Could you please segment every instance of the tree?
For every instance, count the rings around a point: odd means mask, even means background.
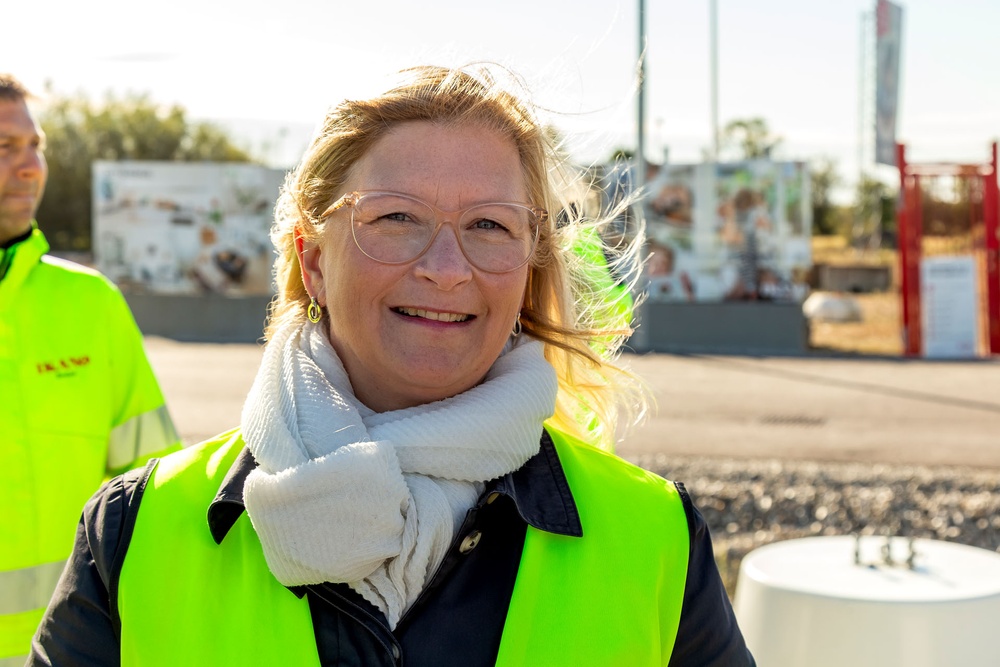
[[[102,104],[93,103],[86,96],[55,97],[40,115],[40,122],[46,135],[45,155],[49,166],[49,180],[37,217],[55,250],[89,250],[91,245],[92,162],[96,160],[148,160],[252,162],[250,155],[236,146],[222,130],[209,123],[188,121],[184,108],[179,106],[163,107],[152,102],[147,95],[130,94],[120,99],[109,95]]]
[[[728,153],[734,155],[736,159],[750,160],[770,157],[771,151],[781,143],[781,137],[772,135],[768,126],[767,121],[759,117],[743,119],[737,119],[729,122],[725,127],[720,138],[720,150],[724,153]]]
[[[854,215],[854,223],[851,235],[852,244],[856,246],[867,245],[880,245],[884,234],[889,233],[890,245],[894,245],[895,231],[895,209],[897,190],[880,180],[865,173],[859,181],[856,188]]]
[[[635,157],[635,151],[629,148],[617,147],[612,153],[609,159],[610,163],[629,162]]]
[[[827,235],[836,233],[838,220],[837,208],[831,199],[831,191],[841,183],[841,179],[836,170],[836,164],[831,158],[822,158],[811,166],[809,172],[811,187],[811,201],[813,216],[813,234]]]

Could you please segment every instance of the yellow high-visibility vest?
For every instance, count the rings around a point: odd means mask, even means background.
[[[644,666],[668,663],[680,621],[689,555],[689,534],[683,503],[674,484],[551,429],[551,435],[577,505],[584,536],[580,538],[548,533],[529,526],[498,654],[498,665]],[[319,665],[308,599],[300,598],[280,584],[269,571],[258,538],[245,511],[219,545],[215,543],[205,518],[207,509],[244,444],[238,429],[159,461],[147,481],[119,581],[117,602],[121,625],[121,665],[166,666],[189,664]]]
[[[73,545],[75,530],[84,504],[108,475],[119,473],[152,456],[180,448],[180,442],[143,349],[141,334],[120,291],[101,274],[76,264],[45,255],[49,247],[42,233],[36,228],[27,239],[2,252],[7,271],[0,281],[0,506],[0,667],[25,664],[33,635]]]

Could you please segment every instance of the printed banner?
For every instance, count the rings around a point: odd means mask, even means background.
[[[93,245],[97,267],[124,290],[171,294],[219,293],[229,295],[267,295],[273,293],[272,278],[273,251],[269,236],[275,202],[285,172],[255,165],[220,163],[180,163],[147,161],[97,162],[93,169],[94,206]]]
[[[902,24],[902,7],[886,0],[878,0],[876,10],[876,109],[875,158],[877,163],[896,166],[896,129],[898,102]]]
[[[811,264],[811,213],[808,172],[804,163],[758,160],[734,163],[709,163],[693,165],[664,165],[648,185],[650,194],[646,201],[648,298],[652,301],[706,302],[727,300],[766,301],[802,301],[808,293],[807,279]]]

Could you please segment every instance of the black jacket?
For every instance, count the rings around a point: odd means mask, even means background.
[[[519,470],[490,483],[465,520],[438,571],[392,632],[381,612],[344,584],[324,584],[293,588],[294,593],[308,598],[321,664],[325,666],[416,666],[494,665],[528,524],[543,531],[578,537],[583,533],[573,498],[551,439],[544,433],[540,451]],[[120,626],[116,596],[118,580],[146,482],[156,463],[111,480],[88,502],[79,525],[75,549],[35,638],[28,665],[118,665]],[[754,665],[739,630],[715,564],[708,528],[683,487],[678,483],[688,520],[691,547],[682,613],[670,665],[697,666],[733,666]],[[257,464],[244,448],[206,512],[215,542],[221,543],[243,510],[243,482]],[[465,538],[476,530],[480,539],[470,551]]]

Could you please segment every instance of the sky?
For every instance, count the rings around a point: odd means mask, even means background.
[[[0,69],[12,72],[34,91],[50,88],[57,93],[148,93],[155,102],[183,105],[192,118],[222,123],[245,146],[276,167],[293,166],[328,107],[345,98],[376,94],[386,88],[387,75],[407,66],[426,63],[453,65],[488,59],[508,66],[525,79],[534,99],[569,138],[573,155],[583,162],[600,161],[618,147],[635,148],[639,0],[507,0],[503,2],[290,0],[253,2],[230,0],[174,0],[155,4],[122,0],[12,0],[3,10],[5,24],[0,45]],[[861,113],[862,16],[873,11],[875,0],[717,0],[718,125],[740,118],[762,117],[782,140],[776,158],[811,161],[832,159],[846,183],[855,180],[861,169],[872,172],[874,112]],[[897,0],[904,7],[898,139],[907,144],[910,161],[987,162],[990,143],[1000,137],[1000,3],[996,0]],[[709,0],[646,0],[646,153],[651,161],[696,162],[712,144]],[[873,89],[874,36],[869,26],[867,89]],[[895,170],[883,167],[874,172],[891,181]]]

